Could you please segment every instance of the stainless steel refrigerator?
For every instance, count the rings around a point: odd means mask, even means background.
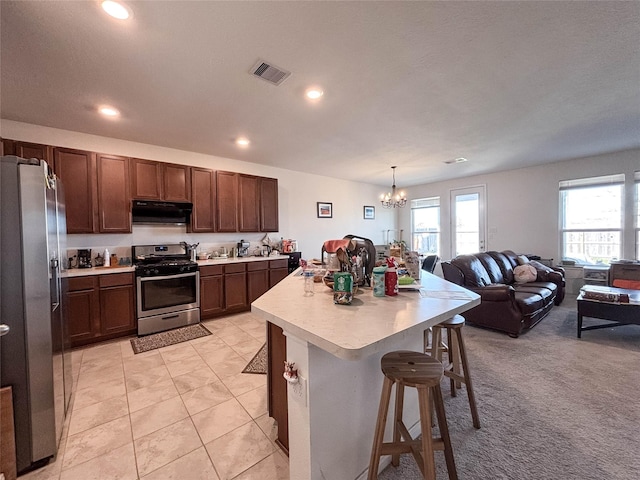
[[[21,472],[42,464],[56,454],[71,394],[72,376],[61,279],[63,260],[66,256],[66,224],[62,186],[45,162],[40,160],[27,160],[13,156],[2,156],[0,166],[0,287],[0,324],[6,325],[8,332],[0,338],[0,385],[12,387],[16,444],[17,470]]]

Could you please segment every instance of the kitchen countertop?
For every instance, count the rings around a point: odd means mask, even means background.
[[[94,275],[99,275],[119,273],[131,273],[135,271],[135,268],[131,266],[119,266],[115,267],[98,267],[74,269],[68,269],[63,271],[61,276],[67,278]],[[214,258],[207,260],[198,260],[197,262],[199,266],[219,265],[241,263],[246,263],[270,260],[288,259],[288,255],[273,255],[266,257],[255,257],[251,256],[247,257],[239,257],[223,259],[218,258]]]
[[[416,333],[480,304],[480,298],[477,294],[434,275],[423,273],[420,284],[413,291],[401,287],[398,296],[374,297],[370,288],[360,288],[354,296],[351,305],[337,305],[333,303],[333,291],[321,283],[316,283],[314,296],[304,296],[303,279],[299,269],[252,303],[252,312],[266,320],[279,326],[284,330],[342,359],[353,360],[363,358],[385,349],[387,341],[392,338]]]

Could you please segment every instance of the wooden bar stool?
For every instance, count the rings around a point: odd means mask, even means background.
[[[477,429],[481,428],[470,373],[469,366],[462,334],[462,328],[465,324],[465,319],[460,314],[433,327],[433,337],[430,352],[433,357],[443,362],[443,353],[447,352],[447,363],[444,363],[444,375],[450,378],[451,390],[451,395],[455,397],[457,388],[461,388],[462,383],[466,384],[467,393],[473,422],[473,426]],[[446,347],[442,348],[442,332],[445,328],[447,332],[447,340]],[[455,331],[455,338],[452,336]]]
[[[392,455],[392,465],[398,467],[401,453],[412,453],[425,479],[436,480],[434,450],[443,450],[450,480],[458,480],[445,413],[440,384],[444,370],[440,361],[423,353],[407,351],[396,351],[384,355],[381,360],[382,373],[385,375],[377,420],[368,475],[368,480],[377,480],[379,460],[382,455]],[[404,386],[417,388],[422,439],[413,439],[403,421]],[[392,388],[396,384],[396,396],[394,417],[393,442],[384,443],[384,435]],[[441,437],[432,437],[432,401],[434,403]]]

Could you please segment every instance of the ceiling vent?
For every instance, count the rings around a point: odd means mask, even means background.
[[[443,163],[448,164],[452,164],[463,163],[469,161],[465,158],[461,157],[453,159],[444,161]]]
[[[252,67],[251,72],[252,74],[274,85],[279,85],[291,75],[291,72],[286,71],[272,64],[260,60]]]

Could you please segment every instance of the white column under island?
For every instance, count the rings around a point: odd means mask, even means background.
[[[474,293],[431,274],[424,273],[418,290],[401,290],[397,296],[374,297],[370,288],[360,288],[351,305],[334,305],[332,291],[323,284],[315,284],[315,295],[305,297],[302,277],[300,268],[252,303],[252,313],[281,328],[286,336],[286,360],[295,363],[300,379],[299,384],[288,384],[286,399],[288,407],[288,436],[290,480],[358,480],[366,478],[383,378],[379,362],[383,355],[394,350],[422,351],[424,330],[478,305],[481,298]],[[404,410],[404,420],[414,437],[419,431],[419,416],[415,389],[407,389]],[[284,364],[270,372],[270,379],[283,376]],[[386,440],[391,434],[391,422],[387,422]],[[384,466],[390,462],[390,457],[383,457]]]

